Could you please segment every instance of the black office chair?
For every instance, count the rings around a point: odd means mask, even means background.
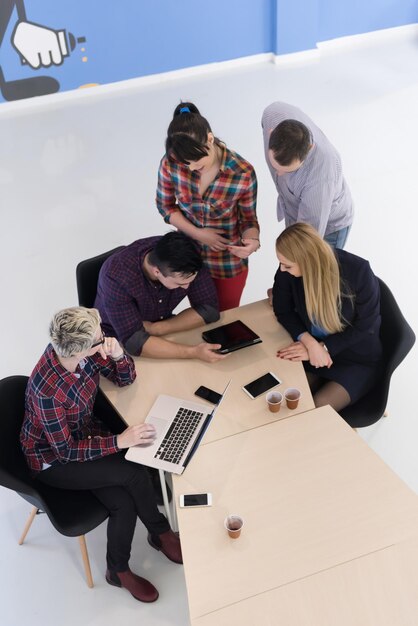
[[[77,289],[79,302],[79,305],[89,308],[94,307],[94,303],[96,296],[98,279],[101,267],[108,257],[126,247],[124,246],[119,246],[119,247],[86,260],[82,261],[77,265],[76,272]]]
[[[355,403],[340,411],[340,415],[354,428],[369,426],[379,420],[384,414],[386,409],[391,377],[394,371],[410,351],[415,342],[415,334],[404,317],[391,291],[382,280],[378,278],[380,287],[381,307],[381,326],[380,335],[383,346],[383,356],[381,372],[375,386],[363,397]]]
[[[76,272],[76,277],[79,305],[89,308],[93,307],[96,296],[99,273],[104,262],[113,254],[125,248],[125,246],[120,246],[109,251],[81,262],[77,265]],[[96,416],[108,426],[112,433],[117,434],[121,433],[127,426],[99,388],[95,403],[94,412]]]
[[[15,491],[33,506],[30,516],[19,541],[19,546],[23,543],[35,516],[40,512],[45,512],[56,530],[65,536],[78,537],[88,586],[93,588],[93,582],[85,539],[85,534],[95,528],[108,518],[109,512],[90,491],[62,490],[50,487],[32,478],[20,446],[19,437],[24,414],[24,400],[28,376],[11,376],[0,380],[0,485]]]

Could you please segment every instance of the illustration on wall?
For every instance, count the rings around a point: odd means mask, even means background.
[[[0,0],[0,51],[4,43],[6,33],[13,28],[10,40],[15,52],[19,57],[21,65],[31,68],[35,72],[54,66],[61,66],[78,44],[83,44],[87,41],[85,37],[77,37],[63,29],[57,30],[45,25],[32,22],[27,19],[25,4],[24,0]],[[2,66],[0,64],[0,90],[4,100],[13,101],[30,97],[55,93],[61,88],[58,80],[51,76],[38,74],[15,80],[6,80],[4,75]],[[88,59],[84,56],[83,61]]]

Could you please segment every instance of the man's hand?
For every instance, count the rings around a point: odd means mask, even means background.
[[[223,355],[216,352],[218,350],[222,347],[221,344],[211,344],[204,342],[194,346],[194,357],[206,362],[213,363],[219,361],[223,359],[229,355]]]
[[[117,444],[118,448],[122,449],[137,445],[149,445],[155,440],[156,434],[156,430],[154,426],[150,424],[140,424],[136,425],[130,426],[124,430],[121,434],[117,435]]]
[[[281,349],[277,351],[277,356],[283,359],[294,361],[298,361],[309,360],[309,355],[308,351],[304,345],[300,342],[296,341],[286,347]]]
[[[143,326],[145,330],[149,335],[154,336],[160,336],[163,334],[158,332],[158,326],[155,325],[155,323],[148,321],[143,321]]]
[[[220,251],[225,250],[228,246],[228,240],[223,230],[210,228],[206,227],[207,228],[199,228],[196,233],[194,237],[201,243],[208,246],[212,250],[216,251]]]

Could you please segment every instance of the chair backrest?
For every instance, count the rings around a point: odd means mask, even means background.
[[[381,328],[380,335],[383,346],[386,376],[391,376],[393,372],[403,360],[412,348],[415,342],[415,335],[402,313],[389,287],[380,279],[378,279],[380,287],[381,309]]]
[[[77,265],[76,272],[77,289],[78,295],[79,305],[89,308],[95,307],[94,306],[97,290],[98,279],[101,267],[106,260],[113,254],[123,249],[126,246],[120,246],[109,251],[81,262]]]
[[[105,520],[110,513],[96,498],[90,491],[63,490],[51,487],[33,479],[20,446],[19,436],[24,415],[25,393],[28,377],[24,376],[11,376],[0,380],[0,485],[15,491],[28,502],[46,512],[51,522],[58,531],[67,536],[77,536],[87,533]]]
[[[380,289],[381,326],[380,336],[383,347],[383,354],[381,372],[376,385],[363,397],[355,403],[340,411],[340,415],[353,427],[364,427],[372,424],[381,418],[386,408],[389,391],[391,377],[394,371],[403,360],[411,349],[415,342],[415,334],[404,317],[390,289],[382,280],[378,278]]]
[[[24,415],[25,392],[28,376],[11,376],[0,380],[0,485],[29,496],[37,495],[30,472],[20,445],[19,437]]]

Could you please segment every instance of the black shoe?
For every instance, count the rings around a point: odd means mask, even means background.
[[[158,505],[164,505],[162,492],[160,479],[158,470],[154,468],[147,468],[150,476]],[[170,488],[166,480],[166,485],[168,500],[170,503],[172,500],[172,493]]]

